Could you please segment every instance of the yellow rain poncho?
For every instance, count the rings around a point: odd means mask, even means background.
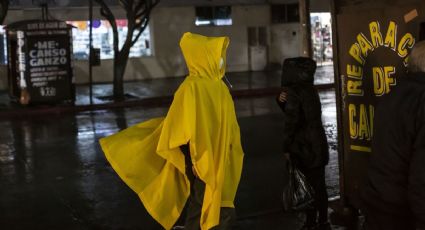
[[[234,200],[241,173],[243,160],[243,152],[240,140],[240,132],[236,117],[232,98],[225,83],[221,80],[225,72],[226,51],[229,43],[228,37],[207,37],[186,32],[179,43],[188,67],[189,74],[176,92],[171,106],[165,118],[157,118],[136,125],[100,140],[102,148],[108,160],[114,169],[127,185],[137,193],[150,215],[166,229],[170,229],[179,217],[190,193],[190,183],[185,173],[185,158],[179,147],[189,143],[191,160],[198,177],[206,184],[200,222],[202,230],[207,230],[219,224],[220,207],[234,207]]]

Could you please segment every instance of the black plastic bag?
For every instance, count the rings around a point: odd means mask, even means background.
[[[283,207],[285,211],[301,211],[311,209],[314,201],[314,191],[311,185],[307,182],[305,177],[303,173],[295,166],[289,158],[288,161],[289,181],[283,192]]]

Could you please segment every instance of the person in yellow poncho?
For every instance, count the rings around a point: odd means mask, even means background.
[[[234,208],[234,201],[241,174],[243,161],[243,152],[240,139],[240,132],[232,98],[226,85],[222,80],[225,73],[226,59],[226,52],[229,42],[229,37],[208,37],[191,33],[185,33],[181,39],[180,46],[187,64],[189,74],[177,90],[166,117],[152,119],[128,128],[113,135],[101,139],[100,143],[106,157],[116,172],[127,185],[137,193],[145,207],[152,217],[166,229],[171,229],[181,213],[190,194],[191,197],[188,210],[188,220],[198,215],[190,212],[196,209],[196,200],[202,198],[201,211],[197,227],[203,230],[220,227],[220,213],[227,208]],[[188,146],[188,162],[185,162],[185,156],[180,147]],[[195,178],[190,180],[191,176],[187,172],[186,167],[191,167],[194,172]],[[187,224],[187,229],[194,224]]]

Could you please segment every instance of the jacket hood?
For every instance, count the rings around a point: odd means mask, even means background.
[[[220,79],[224,76],[225,72],[226,62],[226,51],[229,44],[229,37],[207,37],[202,35],[186,32],[182,37],[180,41],[180,46],[186,62],[189,71],[189,75],[202,78],[216,79]]]
[[[313,59],[304,57],[298,57],[294,58],[289,58],[284,60],[282,71],[282,79],[281,86],[288,86],[296,84],[313,84],[314,80],[314,76],[316,68],[316,63]]]

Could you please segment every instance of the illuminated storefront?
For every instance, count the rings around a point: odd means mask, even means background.
[[[114,54],[113,49],[113,35],[112,28],[109,22],[105,20],[95,20],[93,23],[93,47],[101,49],[100,50],[101,59],[112,59]],[[89,56],[89,21],[67,21],[67,23],[76,27],[72,29],[73,41],[73,58],[77,60],[87,60]],[[130,57],[135,57],[152,56],[150,33],[149,25],[142,34],[139,39],[130,50]],[[0,64],[7,64],[6,39],[5,32],[3,26],[0,26]],[[127,20],[117,20],[117,24],[119,37],[119,46],[121,47],[125,40],[127,32]]]
[[[310,13],[311,23],[312,46],[313,50],[313,57],[319,65],[328,64],[332,64],[333,53],[332,50],[332,36],[331,17],[330,13]]]
[[[7,62],[7,57],[6,52],[7,54],[6,39],[4,27],[0,25],[0,65],[8,63]]]
[[[100,48],[100,53],[101,59],[112,59],[114,54],[113,49],[113,35],[112,28],[109,22],[105,20],[93,20],[93,48]],[[90,26],[88,21],[67,21],[67,23],[72,25],[75,27],[72,32],[73,34],[73,53],[75,59],[84,60],[88,59],[89,53],[89,32]],[[150,31],[148,26],[142,34],[139,39],[130,50],[130,57],[134,57],[151,56],[152,54],[150,43]],[[121,47],[125,40],[127,33],[127,20],[118,20],[116,21],[119,38],[119,46]]]

